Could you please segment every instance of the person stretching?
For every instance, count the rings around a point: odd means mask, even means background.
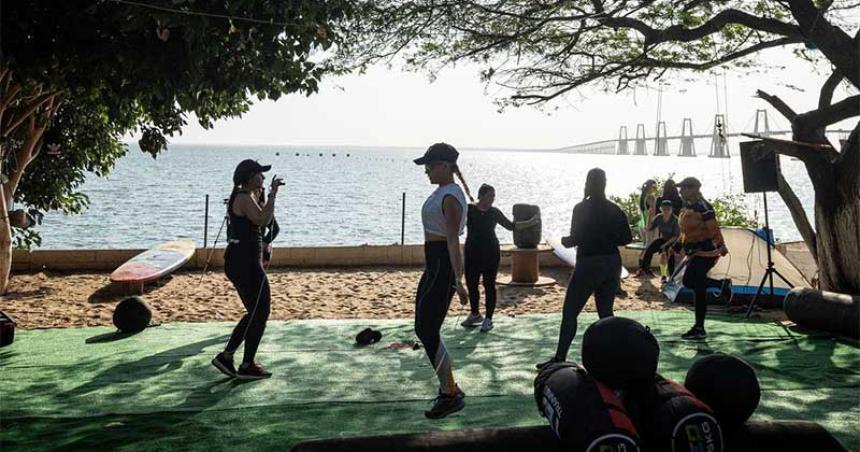
[[[668,275],[671,275],[674,271],[675,264],[674,253],[671,248],[680,236],[680,230],[677,217],[673,214],[672,207],[672,201],[667,199],[661,202],[660,209],[660,215],[653,218],[648,228],[650,230],[657,230],[659,233],[659,237],[652,241],[645,250],[639,264],[638,276],[646,275],[653,276],[650,270],[651,262],[654,253],[658,251],[661,253],[661,282],[665,282]]]

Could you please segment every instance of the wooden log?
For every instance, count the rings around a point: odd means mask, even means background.
[[[828,332],[836,335],[849,337],[855,339],[860,339],[860,296],[852,296],[806,288],[795,288],[790,291],[785,299],[784,310],[789,319],[799,325]]]
[[[561,443],[552,432],[549,426],[534,426],[528,427],[486,428],[361,437],[324,439],[303,442],[290,449],[294,452],[426,452],[482,451],[507,452],[521,451],[572,452],[561,447]],[[828,431],[816,423],[803,421],[776,421],[770,422],[750,421],[743,427],[733,432],[725,438],[726,452],[799,452],[803,451],[830,452],[847,451]]]

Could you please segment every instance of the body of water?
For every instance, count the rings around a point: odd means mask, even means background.
[[[405,192],[405,243],[423,242],[420,207],[433,188],[421,168],[411,161],[423,153],[421,148],[361,148],[339,147],[174,145],[155,160],[139,151],[133,144],[128,155],[120,160],[108,178],[90,177],[81,190],[90,197],[91,207],[82,215],[47,214],[40,228],[45,249],[102,248],[146,248],[168,239],[189,238],[203,246],[205,197],[210,194],[209,245],[217,234],[225,213],[222,200],[230,194],[232,171],[241,159],[252,158],[273,166],[272,174],[284,177],[286,184],[278,195],[276,214],[282,229],[277,246],[324,246],[401,243],[401,195]],[[537,204],[542,210],[544,236],[566,235],[573,205],[581,199],[586,171],[599,166],[608,172],[608,194],[623,195],[638,189],[645,179],[675,174],[675,181],[693,175],[703,182],[702,192],[710,199],[724,193],[742,193],[743,182],[736,142],[732,145],[733,158],[590,155],[526,151],[461,150],[460,167],[475,197],[481,182],[496,186],[496,206],[510,216],[513,203]],[[798,241],[799,235],[778,193],[769,195],[770,220],[777,239]],[[811,184],[801,163],[782,157],[782,170],[811,215],[813,198]],[[763,223],[762,194],[749,194],[745,200],[751,212],[757,211]],[[503,242],[512,242],[511,233],[499,227],[498,235]],[[707,149],[708,141],[703,139],[696,148]]]

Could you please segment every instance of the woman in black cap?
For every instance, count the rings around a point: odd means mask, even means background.
[[[715,210],[704,198],[700,191],[701,183],[695,177],[687,177],[678,184],[681,196],[684,200],[684,206],[679,217],[680,235],[679,244],[687,258],[687,262],[682,284],[695,292],[695,322],[693,327],[680,337],[686,340],[694,340],[707,338],[704,325],[707,308],[707,288],[720,288],[719,297],[724,299],[726,303],[730,302],[732,289],[730,279],[716,280],[708,277],[708,273],[715,265],[720,256],[725,256],[728,252],[716,218]]]
[[[256,196],[263,190],[264,172],[270,170],[270,165],[261,165],[256,161],[248,159],[239,163],[233,174],[234,187],[227,204],[229,221],[227,230],[228,244],[225,253],[225,273],[236,289],[247,312],[236,326],[224,350],[212,360],[213,365],[222,372],[232,377],[249,380],[268,378],[272,375],[254,360],[270,311],[270,288],[263,264],[263,228],[273,223],[275,202],[279,187],[284,183],[276,176],[272,181],[266,202],[261,204]],[[233,363],[233,355],[243,341],[245,345],[242,363],[237,370]]]
[[[553,363],[565,361],[577,329],[577,316],[593,293],[599,318],[612,316],[614,299],[620,284],[621,259],[618,247],[628,244],[633,240],[626,214],[605,196],[606,176],[604,171],[596,167],[588,172],[585,185],[584,199],[573,208],[570,235],[561,239],[565,247],[577,247],[576,266],[568,284],[565,296],[559,339],[555,356],[549,360],[536,366],[539,370]]]
[[[427,354],[440,382],[439,392],[431,409],[425,412],[425,416],[432,419],[439,419],[464,408],[464,394],[454,380],[451,360],[440,334],[452,297],[456,291],[462,304],[466,304],[468,295],[463,283],[464,268],[460,248],[459,237],[463,232],[466,221],[467,203],[463,190],[453,181],[454,173],[459,177],[468,194],[468,189],[457,166],[458,153],[454,147],[445,143],[436,143],[429,147],[423,157],[413,160],[418,165],[423,165],[430,182],[438,186],[422,205],[422,220],[425,238],[425,269],[418,286],[416,297],[415,331]]]

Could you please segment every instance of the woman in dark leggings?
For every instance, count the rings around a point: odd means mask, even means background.
[[[529,226],[537,221],[537,217],[526,221],[513,223],[498,209],[494,207],[495,191],[492,186],[483,183],[478,192],[478,203],[468,205],[467,224],[467,236],[464,248],[465,276],[469,297],[471,312],[461,325],[467,328],[481,323],[480,332],[489,332],[493,327],[492,317],[496,306],[496,281],[500,260],[500,246],[495,230],[497,224],[510,231]],[[485,295],[486,314],[483,318],[480,313],[480,298],[479,283],[482,278]]]
[[[615,204],[605,197],[606,176],[603,170],[596,168],[589,171],[586,177],[584,199],[573,208],[570,235],[561,239],[565,247],[577,246],[576,266],[568,284],[564,302],[563,315],[556,353],[553,358],[536,366],[540,370],[548,365],[566,360],[569,349],[577,330],[577,318],[589,298],[594,294],[599,318],[612,316],[614,299],[620,283],[621,259],[618,247],[632,242],[632,236],[626,214]]]
[[[263,189],[264,173],[270,169],[269,165],[263,166],[253,160],[244,160],[236,167],[233,177],[234,188],[228,201],[228,245],[225,252],[225,273],[236,289],[247,312],[234,329],[224,351],[218,354],[211,362],[216,368],[228,376],[249,380],[268,378],[272,375],[254,360],[270,311],[270,287],[263,265],[263,228],[273,222],[275,199],[282,181],[276,177],[272,180],[267,202],[261,206],[256,196]],[[232,357],[243,340],[245,344],[242,362],[237,371]]]
[[[454,381],[452,363],[441,336],[441,329],[454,293],[458,294],[461,304],[466,304],[468,295],[462,281],[463,273],[463,262],[460,251],[459,238],[465,228],[467,203],[463,191],[453,180],[454,173],[464,182],[456,163],[459,154],[453,146],[445,143],[436,143],[428,148],[423,157],[413,160],[416,164],[423,165],[430,182],[438,186],[422,206],[422,220],[424,231],[425,270],[419,283],[416,296],[415,331],[424,348],[438,378],[440,385],[438,394],[431,409],[425,412],[425,416],[432,419],[439,419],[464,408],[464,393]]]

